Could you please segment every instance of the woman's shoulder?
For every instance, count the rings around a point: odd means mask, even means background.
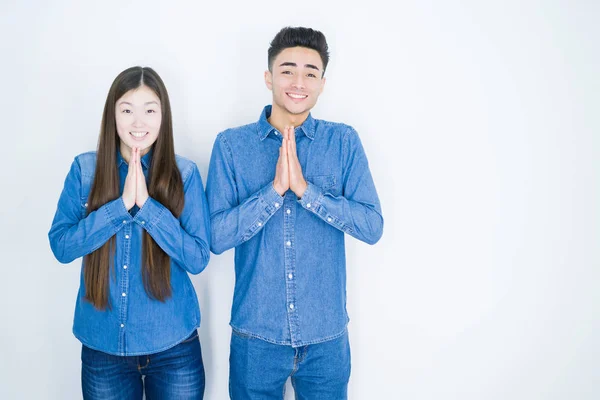
[[[95,170],[97,154],[96,151],[90,151],[77,155],[73,161],[78,165],[82,175],[93,175]]]
[[[194,170],[198,168],[195,162],[185,157],[176,154],[176,162],[181,175],[184,182],[189,178]]]

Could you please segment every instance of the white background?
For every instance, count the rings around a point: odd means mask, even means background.
[[[95,148],[104,100],[113,79],[122,70],[133,65],[153,66],[164,79],[172,99],[177,153],[196,161],[205,181],[214,137],[220,130],[255,121],[271,97],[263,82],[269,41],[283,26],[310,26],[326,33],[332,53],[326,88],[312,114],[318,118],[344,122],[355,127],[361,136],[383,207],[385,224],[383,240],[372,247],[348,237],[348,303],[353,363],[349,391],[351,399],[596,399],[600,397],[600,287],[600,213],[599,116],[600,104],[600,3],[593,1],[510,1],[506,2],[446,1],[304,1],[193,2],[157,1],[3,1],[0,9],[1,219],[0,399],[80,399],[80,344],[71,334],[73,308],[79,281],[80,260],[60,266],[49,249],[47,234],[65,177],[75,155]],[[213,257],[204,273],[193,277],[204,317],[200,333],[207,373],[206,399],[226,399],[230,329],[228,325],[234,280],[232,251]]]

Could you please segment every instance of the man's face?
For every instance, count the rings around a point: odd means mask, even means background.
[[[323,68],[321,57],[316,50],[303,47],[285,48],[273,61],[272,71],[265,71],[265,81],[267,86],[273,93],[273,108],[277,108],[287,114],[296,115],[307,114],[315,105],[319,96],[323,90],[326,78],[322,78]]]

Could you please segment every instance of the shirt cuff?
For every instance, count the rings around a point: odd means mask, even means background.
[[[264,188],[259,192],[259,198],[265,203],[266,207],[266,211],[271,214],[282,206],[284,197],[279,195],[271,183]]]
[[[122,197],[121,197],[110,202],[105,204],[105,209],[107,217],[116,229],[120,229],[124,225],[131,222],[133,219],[127,210],[124,204]]]
[[[160,221],[161,217],[167,208],[154,199],[149,196],[147,200],[142,207],[136,214],[133,220],[143,228],[150,232],[156,224]]]
[[[321,188],[307,181],[307,188],[304,193],[301,199],[298,199],[298,201],[302,206],[304,208],[310,211],[317,212],[320,203],[323,196],[323,192]]]
[[[258,230],[260,230],[271,217],[277,211],[282,207],[284,198],[277,193],[273,187],[272,182],[258,192],[258,198],[264,207],[257,219],[253,222],[241,240],[245,241],[254,236]]]

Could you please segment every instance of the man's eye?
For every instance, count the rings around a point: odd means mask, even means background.
[[[291,75],[292,74],[291,71],[283,71],[282,74],[286,74]]]
[[[316,78],[316,75],[315,75],[311,73],[307,74],[307,76],[311,78]]]

